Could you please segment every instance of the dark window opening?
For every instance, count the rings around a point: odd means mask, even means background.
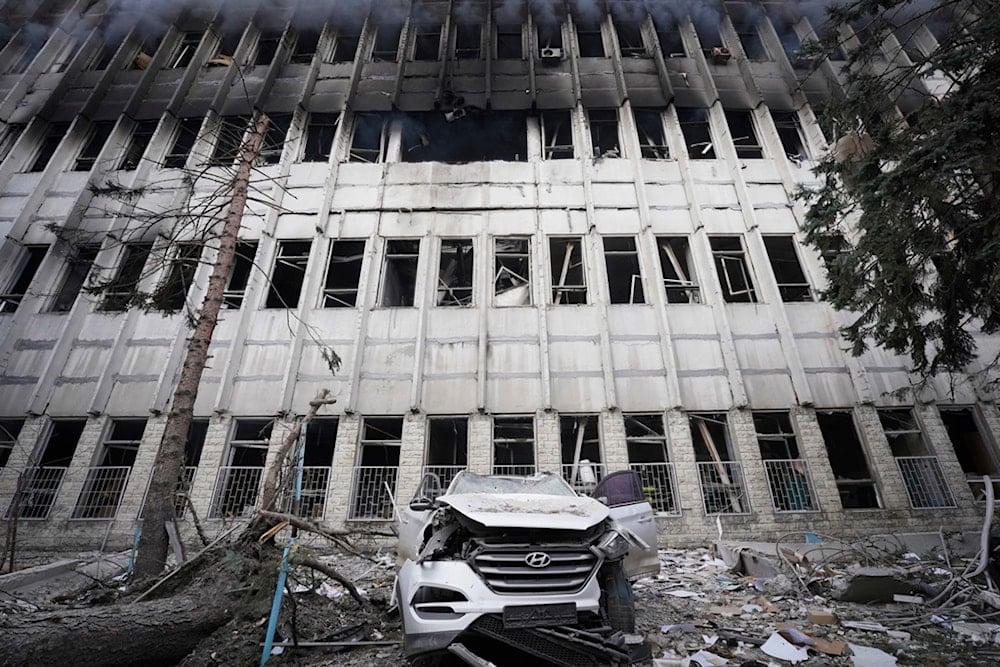
[[[224,461],[225,465],[220,467],[210,510],[210,517],[228,517],[247,516],[253,509],[257,502],[261,480],[273,426],[273,420],[245,419],[234,420],[232,435]]]
[[[657,242],[664,287],[668,303],[700,303],[701,299],[700,290],[694,273],[689,239],[685,237],[658,237]]]
[[[195,467],[199,465],[209,425],[209,419],[191,419],[185,443],[184,464],[187,467]]]
[[[656,30],[657,38],[664,58],[682,57],[686,57],[687,53],[684,45],[679,26],[675,19],[658,19],[654,17],[654,25]]]
[[[493,424],[493,474],[502,474],[529,475],[534,472],[535,456],[534,443],[534,419],[530,417],[494,417]]]
[[[697,462],[727,462],[734,461],[727,424],[727,415],[723,413],[703,413],[689,415],[689,423]]]
[[[127,171],[135,170],[139,165],[146,150],[154,134],[158,124],[157,120],[141,121],[134,126],[126,151],[118,168]]]
[[[298,33],[289,61],[294,64],[310,64],[317,51],[321,31],[313,29],[311,30],[305,30]]]
[[[56,420],[51,423],[44,448],[38,463],[25,470],[22,477],[22,493],[16,510],[12,507],[8,509],[8,517],[15,512],[20,518],[45,519],[55,502],[63,481],[65,474],[75,452],[79,439],[86,424],[86,420]],[[0,434],[0,443],[4,439]]]
[[[639,257],[635,237],[603,237],[604,253],[608,278],[610,302],[614,304],[640,304],[645,303]]]
[[[688,108],[678,107],[676,109],[682,133],[690,159],[716,159],[710,127],[710,123],[707,108]]]
[[[622,156],[618,128],[618,121],[617,110],[611,109],[589,109],[587,113],[594,158],[599,157],[617,158]]]
[[[717,47],[723,47],[723,44],[719,28],[719,16],[714,10],[702,13],[697,13],[691,17],[700,45],[703,50],[710,50]]]
[[[638,134],[641,157],[648,159],[669,159],[669,148],[666,141],[662,112],[656,109],[633,108],[633,114]]]
[[[305,162],[318,162],[327,161],[330,157],[336,131],[339,124],[340,115],[336,113],[311,113],[306,131],[304,157]]]
[[[157,308],[166,312],[175,312],[184,308],[189,290],[193,282],[203,248],[202,244],[190,243],[181,243],[177,248],[176,254],[171,263],[169,273],[166,279],[153,294],[153,302]]]
[[[306,434],[306,440],[303,454],[303,464],[307,467],[328,467],[332,465],[339,424],[338,419],[333,417],[318,417],[312,419],[309,423],[303,426]],[[312,512],[306,511],[305,516],[313,516]]]
[[[0,313],[7,313],[16,311],[23,298],[27,295],[28,290],[48,250],[47,244],[37,246],[26,246],[24,251],[16,262],[13,277],[8,288],[0,296]]]
[[[111,43],[105,42],[96,53],[91,63],[87,69],[94,71],[104,71],[109,67],[120,46],[117,42]]]
[[[748,59],[752,61],[766,61],[770,59],[767,51],[758,29],[755,25],[743,23],[742,25],[736,24],[736,31],[744,52]]]
[[[359,31],[342,30],[338,30],[332,55],[332,62],[350,62],[354,60],[360,41],[361,36]]]
[[[118,270],[114,278],[103,288],[103,300],[99,309],[106,311],[118,311],[125,310],[137,293],[137,286],[143,276],[144,266],[152,248],[152,243],[127,243],[122,254]]]
[[[260,153],[259,161],[263,164],[268,165],[279,164],[282,155],[285,141],[292,119],[292,114],[273,114],[269,116],[269,121]]]
[[[398,417],[365,418],[362,440],[359,455],[359,465],[369,467],[394,467],[399,465],[399,455],[402,438],[403,419]]]
[[[181,68],[186,67],[190,64],[201,41],[203,33],[189,32],[183,34],[181,41],[167,65],[168,68]],[[155,53],[155,48],[147,52],[143,51],[137,56],[136,61],[141,69],[145,69],[148,65],[151,58],[146,59],[145,64],[141,64],[140,61],[145,53],[151,54]]]
[[[661,463],[669,461],[664,422],[663,417],[657,414],[645,415],[624,415],[626,438],[628,457],[630,463]]]
[[[647,52],[643,41],[640,22],[620,20],[615,20],[614,25],[619,44],[620,52],[622,56],[633,57],[639,57],[646,56]]]
[[[783,412],[754,412],[752,416],[762,460],[799,459],[799,452],[795,433],[788,414]]]
[[[379,163],[384,161],[387,142],[388,117],[382,114],[374,113],[362,113],[355,115],[354,122],[353,136],[348,158],[352,162],[358,162]]]
[[[335,240],[331,250],[323,292],[323,307],[328,308],[354,307],[357,303],[358,292],[365,247],[365,240]]]
[[[236,246],[234,262],[223,297],[223,309],[239,309],[243,304],[250,275],[254,267],[254,263],[258,245],[256,242],[238,242]]]
[[[523,59],[522,33],[520,24],[496,24],[496,59]]]
[[[256,419],[239,419],[235,421],[233,434],[230,444],[230,449],[227,459],[228,466],[264,467],[274,422],[269,419],[262,420]]]
[[[531,292],[530,241],[527,237],[496,237],[494,241],[495,267],[494,274],[494,306],[507,306],[530,305],[532,300]]]
[[[441,24],[417,24],[415,28],[413,60],[418,61],[432,61],[438,59],[440,50],[441,28]]]
[[[735,461],[727,424],[727,415],[723,413],[689,414],[689,424],[691,431],[698,470],[704,510],[708,514],[741,514],[749,511],[749,504],[744,484],[741,466]]]
[[[800,164],[802,160],[810,158],[799,116],[796,112],[771,111],[771,115],[785,154],[788,160],[796,164]]]
[[[127,67],[132,70],[144,70],[148,68],[153,58],[161,43],[162,36],[147,39],[141,43],[132,60]],[[198,34],[194,44],[195,49],[200,39],[200,34]]]
[[[556,111],[545,111],[540,114],[543,138],[543,159],[549,160],[556,159],[570,159],[575,157],[571,120],[571,112],[567,110],[560,110]]]
[[[738,158],[745,159],[759,159],[764,157],[762,148],[759,143],[754,126],[751,110],[725,110],[725,115],[732,139]]]
[[[250,119],[245,116],[224,116],[219,124],[218,137],[209,164],[229,166],[237,159]]]
[[[69,128],[69,123],[53,123],[49,124],[33,161],[28,172],[40,172],[44,170],[59,146],[67,132]]]
[[[814,511],[818,509],[809,474],[808,463],[801,458],[794,429],[788,414],[784,412],[753,412],[753,419],[758,445],[763,462],[774,509],[779,512]]]
[[[468,419],[463,417],[434,417],[429,419],[429,433],[425,466],[467,466],[468,430]],[[446,488],[447,484],[442,484],[442,488]]]
[[[130,467],[134,464],[146,424],[146,419],[113,419],[110,431],[103,443],[103,449],[99,465],[103,467],[126,466]]]
[[[99,251],[99,245],[82,245],[75,248],[72,255],[68,257],[66,271],[50,308],[51,312],[68,312],[73,306],[79,294],[85,283]]]
[[[378,26],[374,41],[372,56],[373,61],[380,61],[393,62],[397,59],[402,25],[383,24]]]
[[[258,40],[254,61],[254,65],[259,66],[271,65],[276,55],[281,42],[282,32],[271,30],[262,30]]]
[[[391,239],[386,242],[386,251],[384,263],[380,297],[380,306],[385,307],[408,307],[414,305],[414,299],[420,240],[413,240]]]
[[[265,304],[265,308],[294,308],[298,306],[302,287],[305,279],[311,245],[311,241],[281,241],[278,245],[278,250],[271,278],[271,284]]]
[[[213,67],[228,66],[232,64],[238,47],[242,37],[242,32],[227,32],[221,36],[215,55],[205,64],[209,67]]]
[[[552,282],[551,298],[553,304],[587,304],[587,288],[582,253],[582,238],[578,237],[564,238],[554,237],[549,239],[550,263]]]
[[[563,43],[562,28],[561,24],[556,22],[542,22],[537,24],[537,33],[539,48],[539,57],[545,59],[553,59],[557,61],[562,58]]]
[[[817,416],[818,422],[835,479],[842,505],[846,509],[879,508],[880,502],[875,481],[872,475],[867,458],[852,415],[850,411],[818,411]]]
[[[520,111],[500,112],[457,109],[448,113],[435,112],[411,113],[403,116],[402,149],[402,161],[407,162],[435,161],[456,164],[479,161],[527,161],[527,131],[526,114]]]
[[[479,59],[481,55],[482,29],[481,24],[469,24],[459,23],[456,27],[454,58],[461,60],[466,59]]]
[[[473,305],[474,251],[473,244],[471,239],[442,239],[441,246],[437,291],[437,306],[464,306]]]
[[[749,267],[742,243],[741,238],[736,236],[726,236],[724,237],[710,237],[710,243],[714,261],[721,285],[723,299],[729,303],[744,303],[757,302],[757,296],[750,275]]]
[[[920,428],[911,409],[878,409],[879,418],[894,457],[916,457],[930,455],[927,445],[922,436]]]
[[[561,457],[563,465],[571,465],[584,461],[595,463],[601,463],[601,445],[599,436],[598,419],[596,415],[586,415],[584,416],[560,416],[560,425]]]
[[[164,158],[164,166],[170,168],[183,168],[192,149],[198,137],[202,122],[202,118],[183,118],[178,125],[172,146]]]
[[[813,301],[812,290],[799,261],[792,236],[764,236],[763,241],[782,301],[788,302],[797,301]]]
[[[0,141],[0,165],[4,162],[12,150],[17,141],[21,136],[26,128],[24,123],[7,124],[6,131]]]
[[[24,424],[24,419],[0,419],[0,468],[5,467],[16,444],[18,436]]]
[[[985,430],[980,427],[972,408],[945,408],[941,407],[940,414],[949,438],[975,499],[980,502],[986,499],[983,476],[990,476],[995,498],[996,498],[1000,473],[996,452],[988,439]]]
[[[601,24],[598,22],[587,22],[581,21],[574,23],[576,31],[580,57],[605,57],[605,52],[601,30]]]
[[[39,461],[39,466],[50,466],[69,467],[86,424],[86,420],[82,419],[75,420],[54,420],[51,425],[44,450]]]
[[[91,128],[87,139],[81,151],[76,160],[74,167],[74,171],[90,171],[93,167],[101,151],[105,145],[114,127],[114,122],[110,121],[100,121],[93,124]]]

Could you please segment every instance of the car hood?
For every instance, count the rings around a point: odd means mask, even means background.
[[[609,514],[608,508],[592,498],[533,494],[453,494],[439,497],[438,501],[469,519],[486,527],[548,528],[567,530],[584,530],[604,520]]]

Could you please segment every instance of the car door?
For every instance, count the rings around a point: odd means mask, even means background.
[[[398,544],[397,549],[397,564],[401,564],[404,559],[416,560],[422,546],[424,531],[426,526],[435,510],[429,507],[429,501],[441,494],[440,482],[434,475],[425,475],[414,496],[408,505],[399,510]]]
[[[614,472],[605,477],[594,489],[592,496],[608,506],[612,518],[643,542],[645,546],[632,546],[624,562],[624,568],[627,576],[634,577],[645,574],[658,572],[660,567],[657,552],[657,529],[652,507],[646,500],[637,474],[629,470]]]

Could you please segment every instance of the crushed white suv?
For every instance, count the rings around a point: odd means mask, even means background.
[[[413,500],[400,511],[398,568],[395,596],[402,618],[405,654],[409,657],[439,654],[460,643],[459,648],[504,645],[505,655],[524,654],[532,665],[531,657],[562,665],[628,664],[648,657],[648,651],[632,643],[636,615],[629,578],[659,571],[654,514],[633,471],[611,473],[595,487],[590,497],[578,494],[559,476],[544,472],[529,477],[485,476],[462,470],[443,493],[436,475],[425,475]]]

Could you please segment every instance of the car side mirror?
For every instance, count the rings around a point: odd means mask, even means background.
[[[606,505],[608,504],[608,497],[604,496],[594,498],[599,502]]]
[[[428,511],[434,509],[434,503],[430,498],[422,497],[418,497],[411,500],[409,504],[409,508],[414,511],[419,512]]]

